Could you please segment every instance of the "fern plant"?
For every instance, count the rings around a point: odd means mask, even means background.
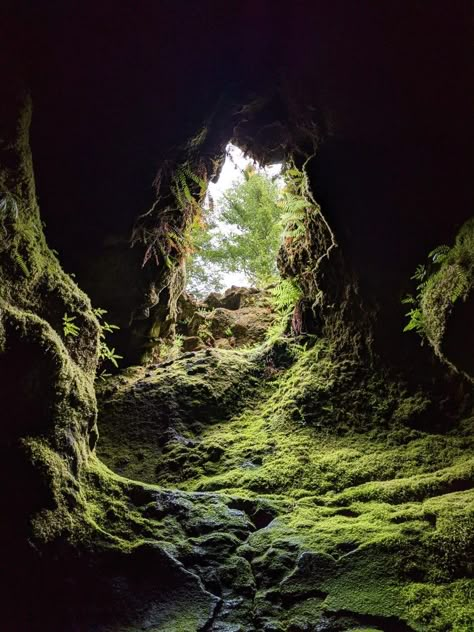
[[[428,274],[428,270],[427,266],[423,264],[419,264],[416,269],[414,274],[410,278],[418,282],[416,288],[416,295],[408,294],[402,300],[402,304],[411,305],[411,308],[406,314],[409,320],[402,332],[414,331],[422,336],[424,327],[423,322],[423,316],[420,305],[422,294],[427,282]]]
[[[181,263],[185,255],[189,253],[192,247],[192,242],[189,229],[194,217],[202,213],[201,204],[205,197],[208,177],[207,172],[206,160],[198,159],[191,164],[190,159],[178,164],[167,160],[160,169],[154,183],[156,190],[156,200],[148,211],[139,217],[133,229],[131,240],[131,245],[142,244],[145,251],[142,264],[143,268],[150,260],[154,260],[157,266],[165,265],[169,269],[173,269]],[[164,193],[160,196],[161,187],[166,187]]]
[[[284,191],[283,198],[280,203],[283,210],[281,220],[281,222],[284,228],[284,238],[285,242],[297,240],[304,235],[306,231],[305,222],[307,215],[307,211],[308,203],[304,199],[292,194],[288,191]]]
[[[427,256],[436,264],[441,264],[445,261],[451,250],[450,246],[445,245],[441,245],[432,250]]]
[[[271,289],[271,299],[273,308],[276,313],[276,319],[267,332],[267,339],[273,341],[283,335],[296,305],[302,296],[302,291],[296,283],[294,279],[280,279],[276,286]]]
[[[65,338],[72,337],[76,337],[79,335],[80,329],[74,322],[77,318],[74,316],[69,316],[65,313],[62,320],[63,324],[63,333]]]
[[[417,281],[416,294],[409,294],[402,299],[402,303],[412,306],[406,315],[409,319],[403,330],[404,332],[413,331],[422,336],[426,336],[428,326],[423,311],[422,303],[428,292],[435,284],[440,273],[443,269],[449,278],[449,282],[444,284],[444,300],[451,305],[466,295],[470,287],[469,271],[457,261],[456,246],[452,248],[446,245],[441,245],[431,251],[428,255],[428,263],[418,265],[411,279]]]
[[[119,326],[107,322],[104,317],[107,313],[107,310],[100,308],[94,308],[94,313],[99,322],[100,327],[99,338],[100,336],[99,349],[99,367],[101,367],[108,362],[118,369],[118,360],[124,359],[122,355],[117,354],[115,348],[109,347],[109,346],[106,340],[108,334],[112,334],[119,329]],[[98,376],[102,380],[109,375],[103,368]]]
[[[162,340],[158,347],[158,354],[160,361],[164,362],[167,361],[174,360],[180,356],[182,352],[183,342],[183,335],[177,334],[170,338],[166,340]]]
[[[283,192],[282,197],[279,203],[282,209],[281,223],[283,231],[283,241],[290,257],[293,255],[299,242],[304,236],[307,230],[308,202],[303,193],[304,180],[305,176],[303,172],[296,168],[293,164],[285,173],[286,186]]]
[[[15,263],[22,272],[25,277],[29,277],[30,275],[30,271],[24,259],[20,253],[16,250],[11,254]]]

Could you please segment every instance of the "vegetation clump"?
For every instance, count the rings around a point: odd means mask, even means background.
[[[417,282],[417,296],[409,295],[402,301],[411,307],[407,314],[409,321],[403,331],[415,331],[423,338],[427,339],[438,356],[446,360],[443,350],[447,329],[451,315],[459,303],[466,302],[471,293],[474,286],[474,220],[470,219],[460,230],[452,247],[445,245],[438,247],[429,253],[429,262],[418,266],[416,271],[412,278]]]

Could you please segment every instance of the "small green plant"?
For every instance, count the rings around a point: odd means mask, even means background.
[[[283,240],[291,257],[297,243],[306,235],[308,215],[311,209],[310,205],[304,194],[304,190],[305,174],[293,165],[285,172],[286,180],[286,185],[280,203],[282,210],[281,222],[283,229]]]
[[[205,343],[210,343],[213,339],[213,335],[210,329],[208,321],[207,320],[203,322],[199,325],[197,336]]]
[[[410,310],[405,314],[409,319],[409,321],[403,329],[403,332],[414,331],[422,336],[424,327],[423,322],[423,317],[420,304],[423,291],[426,285],[428,274],[427,265],[419,264],[411,278],[413,280],[417,281],[418,283],[416,287],[417,292],[415,296],[411,294],[405,296],[402,300],[402,304],[406,304],[411,306]]]
[[[96,379],[100,380],[101,381],[105,381],[107,378],[112,376],[112,373],[107,372],[106,370],[102,370],[101,372],[97,374]]]
[[[425,338],[430,327],[426,321],[423,302],[439,280],[441,272],[447,273],[448,283],[444,282],[443,299],[447,305],[453,305],[456,301],[465,297],[470,289],[469,262],[463,262],[464,252],[458,243],[452,248],[446,245],[438,246],[429,253],[427,264],[419,264],[411,278],[417,282],[416,289],[416,294],[408,294],[402,299],[402,303],[411,306],[406,315],[409,320],[402,331],[414,331]]]
[[[17,266],[20,268],[26,278],[30,276],[30,272],[26,263],[24,259],[18,251],[15,251],[12,256]]]
[[[118,369],[118,360],[124,357],[115,353],[115,348],[110,348],[104,343],[102,343],[100,348],[99,355],[99,359],[105,361],[109,361]]]
[[[273,308],[277,316],[275,321],[267,331],[267,337],[270,341],[275,340],[284,334],[290,318],[296,305],[302,296],[302,291],[294,279],[280,279],[277,285],[271,291],[271,299]]]
[[[193,166],[187,161],[177,165],[166,164],[160,171],[155,181],[158,196],[151,208],[139,218],[133,230],[131,242],[132,246],[139,242],[146,246],[142,266],[146,265],[150,260],[154,260],[158,267],[163,263],[168,269],[172,269],[178,265],[184,256],[188,256],[192,251],[191,227],[195,219],[200,217],[202,212],[201,203],[205,197],[207,185],[207,171],[204,160]],[[158,195],[162,181],[170,181],[170,195],[166,195],[166,200]]]
[[[233,332],[231,327],[230,326],[226,328],[224,332],[225,336],[230,337],[234,336],[233,335]]]
[[[162,341],[158,347],[158,351],[159,357],[161,361],[165,361],[174,360],[180,356],[182,352],[183,342],[183,336],[178,334],[173,337],[169,339]]]
[[[118,361],[124,357],[116,353],[115,348],[109,347],[106,341],[107,334],[112,334],[120,328],[118,326],[107,322],[104,317],[107,312],[107,310],[100,308],[95,308],[93,311],[99,322],[100,328],[99,367],[102,367],[105,363],[109,362],[116,368],[118,368]],[[109,374],[103,369],[98,376],[101,379],[105,379]]]
[[[79,335],[80,329],[74,322],[77,318],[74,316],[69,316],[66,312],[63,317],[63,333],[65,338],[72,337],[76,337]]]

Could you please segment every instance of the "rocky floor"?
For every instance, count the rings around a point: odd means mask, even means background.
[[[185,353],[173,361],[147,367],[135,367],[101,384],[98,456],[115,474],[111,475],[99,462],[90,502],[97,525],[127,547],[157,547],[170,565],[179,570],[176,591],[161,598],[161,607],[146,615],[144,628],[164,632],[214,632],[409,631],[473,630],[474,615],[472,603],[474,524],[472,419],[462,420],[444,434],[429,428],[434,406],[423,392],[410,392],[381,372],[369,373],[347,358],[335,359],[324,341],[306,341],[305,346],[284,340],[245,351],[214,349]],[[110,501],[110,482],[129,499]],[[101,496],[99,480],[107,478],[107,489]]]

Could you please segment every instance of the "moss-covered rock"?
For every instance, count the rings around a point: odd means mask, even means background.
[[[474,309],[473,289],[474,285],[474,218],[462,225],[452,248],[444,247],[436,249],[441,254],[435,255],[441,262],[438,269],[431,275],[423,286],[420,301],[422,331],[429,341],[435,352],[442,360],[474,379],[474,367],[471,350],[474,342],[472,324]]]
[[[8,472],[5,494],[12,506],[12,521],[9,526],[17,538],[26,537],[25,526],[31,520],[40,536],[47,540],[68,529],[79,501],[79,477],[89,458],[97,438],[95,393],[93,384],[97,360],[99,328],[89,300],[62,269],[56,256],[46,245],[36,197],[29,143],[29,129],[31,117],[31,101],[19,86],[14,83],[9,86],[0,132],[0,232],[0,376],[3,391],[2,412],[5,422],[1,440],[2,447],[7,449],[4,464]],[[63,320],[65,315],[75,319],[79,334],[70,338],[64,333]]]
[[[101,424],[103,436],[98,453],[111,467],[128,476],[151,482],[179,480],[183,473],[204,462],[209,468],[216,467],[224,447],[219,442],[209,443],[201,450],[198,445],[197,437],[203,426],[223,416],[232,414],[256,388],[262,369],[255,361],[251,353],[241,353],[229,350],[209,350],[185,353],[176,359],[154,366],[129,369],[117,377],[109,379],[100,386],[101,398]]]
[[[365,371],[350,357],[336,357],[322,340],[305,350],[296,346],[290,363],[270,372],[265,369],[272,355],[266,348],[250,356],[240,352],[202,352],[154,369],[137,369],[127,377],[114,377],[105,388],[101,406],[104,423],[102,427],[103,458],[124,474],[135,476],[140,458],[151,461],[155,471],[139,466],[166,487],[182,489],[177,495],[186,506],[169,510],[185,527],[185,564],[192,564],[210,590],[224,596],[213,630],[354,630],[359,629],[441,631],[453,605],[448,586],[458,595],[458,582],[471,582],[474,523],[470,517],[473,505],[472,418],[443,433],[420,429],[419,421],[433,410],[429,392],[412,391],[384,371]],[[147,402],[161,401],[160,411],[174,406],[166,418],[167,441],[162,446],[163,422],[143,423],[149,416],[140,393],[140,380],[147,384]],[[222,501],[238,510],[222,518],[190,520],[201,497],[209,506]],[[243,375],[259,376],[251,388],[230,399],[224,393],[233,392]],[[129,445],[128,462],[114,463],[117,448]],[[189,399],[195,374],[200,377],[200,401]],[[468,607],[458,621],[473,621]],[[423,605],[415,603],[415,594],[423,595]],[[165,510],[155,514],[164,519]]]

